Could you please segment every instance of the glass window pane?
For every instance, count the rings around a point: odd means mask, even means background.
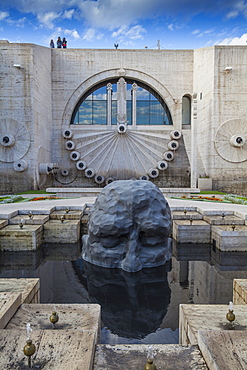
[[[126,100],[131,100],[132,98],[132,84],[127,83],[129,84],[125,85],[127,86],[126,91]]]
[[[91,94],[84,100],[92,100],[93,99],[93,95]]]
[[[117,100],[117,84],[115,83],[113,84],[112,85],[112,100]]]
[[[93,101],[93,118],[92,123],[100,125],[101,124],[106,124],[107,122],[106,110],[107,104],[106,106],[106,101]]]
[[[117,91],[117,82],[106,81],[104,85],[96,89],[84,99],[82,98],[81,103],[75,110],[73,114],[73,121],[70,123],[77,124],[99,124],[97,125],[107,124],[107,101],[108,97],[107,84],[111,83],[112,87],[111,102],[112,109],[111,110],[111,119],[112,125],[117,125],[117,100],[118,96]],[[141,83],[136,90],[136,123],[140,125],[145,125],[149,124],[154,125],[164,125],[172,124],[172,119],[168,108],[166,104],[152,88]],[[134,81],[130,81],[126,80],[126,100],[127,124],[132,124],[132,87],[133,83],[138,83]]]
[[[130,125],[132,124],[132,102],[131,100],[127,100],[127,124]]]
[[[136,104],[136,123],[140,125],[144,125],[149,124],[149,101],[137,101]]]
[[[111,123],[112,125],[116,125],[117,123],[117,101],[115,100],[113,101],[112,102],[112,112]]]
[[[150,101],[150,124],[155,125],[163,125],[164,123],[164,110],[159,101],[155,100],[156,101],[151,100],[153,101]]]
[[[92,122],[92,101],[89,101],[85,100],[81,105],[78,111],[79,115],[79,124],[91,124]]]
[[[138,87],[136,94],[137,100],[149,100],[150,98],[150,93],[146,90],[142,88]]]
[[[94,91],[92,95],[93,95],[93,100],[106,100],[107,98],[107,93],[106,86],[104,86]]]

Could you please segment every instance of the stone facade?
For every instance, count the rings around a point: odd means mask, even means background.
[[[198,178],[207,174],[212,180],[213,189],[237,193],[246,194],[247,184],[247,142],[246,108],[247,88],[247,46],[218,46],[194,50],[141,50],[51,49],[32,44],[13,44],[6,41],[0,41],[0,113],[1,117],[0,134],[0,190],[1,194],[32,189],[44,189],[49,186],[92,187],[103,187],[108,179],[117,179],[140,178],[141,175],[146,176],[159,187],[196,187]],[[115,127],[108,125],[70,125],[71,117],[78,102],[85,93],[102,82],[121,79],[128,79],[152,88],[166,104],[171,115],[173,125],[150,125],[129,126],[123,136]],[[183,99],[186,95],[191,101],[191,124],[183,125]],[[166,155],[171,141],[177,141],[178,147],[172,152],[173,156],[172,160],[167,160]],[[167,162],[165,170],[159,167],[162,162]],[[181,137],[172,137],[175,130]],[[92,170],[93,175],[88,176],[87,169]],[[106,135],[111,136],[109,140],[102,140]],[[86,149],[86,159],[81,151]],[[68,148],[70,140],[74,148]],[[76,158],[72,160],[72,150]],[[64,133],[67,129],[69,136]]]

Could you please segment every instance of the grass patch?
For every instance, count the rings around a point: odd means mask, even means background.
[[[44,190],[30,190],[32,191],[28,191],[17,193],[18,195],[25,194],[52,194],[54,193],[49,193]]]

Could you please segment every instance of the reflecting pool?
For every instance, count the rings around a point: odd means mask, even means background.
[[[102,317],[101,343],[120,344],[126,344],[141,343],[146,344],[157,343],[178,343],[179,303],[209,304],[227,304],[232,299],[234,278],[247,278],[247,258],[246,253],[238,253],[220,252],[210,245],[188,244],[177,244],[173,241],[171,259],[163,266],[141,270],[135,273],[129,273],[119,269],[108,269],[93,265],[81,259],[81,244],[63,245],[46,244],[36,252],[0,252],[0,277],[39,277],[41,286],[41,303],[97,303],[101,305]]]

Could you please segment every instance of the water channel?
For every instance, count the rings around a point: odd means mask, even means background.
[[[108,269],[92,265],[81,258],[81,244],[63,245],[45,244],[36,252],[0,252],[0,278],[14,278],[36,277],[40,278],[41,292],[41,303],[97,303],[101,305],[102,317],[101,343],[118,344],[128,344],[141,343],[145,344],[178,343],[179,309],[179,303],[212,304],[227,304],[232,299],[234,278],[247,278],[247,268],[246,253],[220,252],[211,245],[187,244],[176,244],[173,240],[171,258],[164,266],[154,268],[144,269],[136,273],[128,273],[118,269]]]

